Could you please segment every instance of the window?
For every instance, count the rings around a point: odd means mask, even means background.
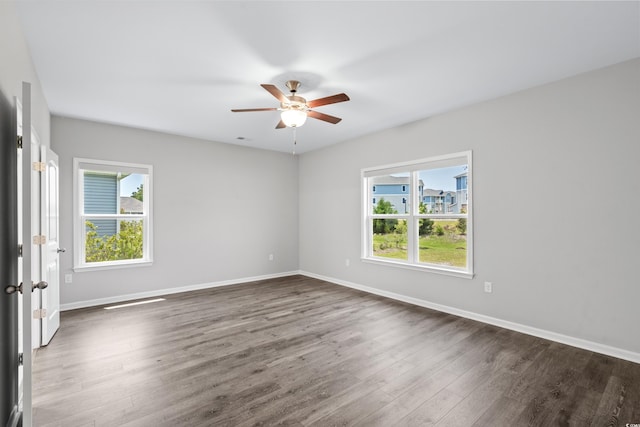
[[[152,200],[152,165],[134,164],[75,158],[74,163],[74,269],[78,270],[143,265],[150,264],[152,260],[152,218],[151,214]]]
[[[362,169],[363,205],[362,257],[364,261],[473,278],[471,166],[472,155],[469,151],[405,163]],[[378,200],[371,198],[374,186],[389,188]],[[395,195],[393,188],[402,189]],[[408,196],[401,195],[408,189]]]

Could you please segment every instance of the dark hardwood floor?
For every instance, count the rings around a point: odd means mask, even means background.
[[[34,371],[34,417],[36,426],[257,426],[278,425],[301,426],[545,426],[549,425],[602,426],[623,426],[627,423],[640,423],[640,365],[465,319],[360,292],[303,276],[285,278],[166,296],[166,301],[114,310],[95,308],[62,312],[61,328],[49,346],[36,351]]]

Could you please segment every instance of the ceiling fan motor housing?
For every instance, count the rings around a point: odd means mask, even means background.
[[[307,110],[306,99],[302,97],[293,95],[291,95],[286,97],[290,100],[286,104],[285,102],[281,103],[281,108],[284,109],[297,109],[305,111]]]

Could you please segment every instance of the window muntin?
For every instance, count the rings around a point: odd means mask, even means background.
[[[152,166],[144,165],[85,159],[74,159],[74,269],[84,269],[147,264],[152,261],[151,210],[151,200]]]
[[[363,208],[363,260],[390,263],[397,265],[469,277],[473,276],[471,218],[471,151],[416,161],[362,170],[364,199],[369,205]]]

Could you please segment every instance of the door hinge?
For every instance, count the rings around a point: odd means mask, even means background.
[[[18,356],[18,364],[19,366],[23,366],[24,362],[24,355],[23,353],[19,353]]]
[[[42,235],[35,235],[37,236],[33,236],[33,244],[36,245],[42,245],[46,244],[46,236]]]
[[[32,167],[34,171],[39,172],[44,172],[46,169],[46,164],[43,162],[33,162]]]
[[[23,246],[24,245],[20,244],[18,246],[18,257],[23,257]]]
[[[47,311],[46,310],[46,309],[37,309],[33,311],[33,318],[36,319],[41,319],[46,318]]]
[[[21,135],[17,135],[17,147],[18,149],[22,149],[23,147],[23,137]]]

